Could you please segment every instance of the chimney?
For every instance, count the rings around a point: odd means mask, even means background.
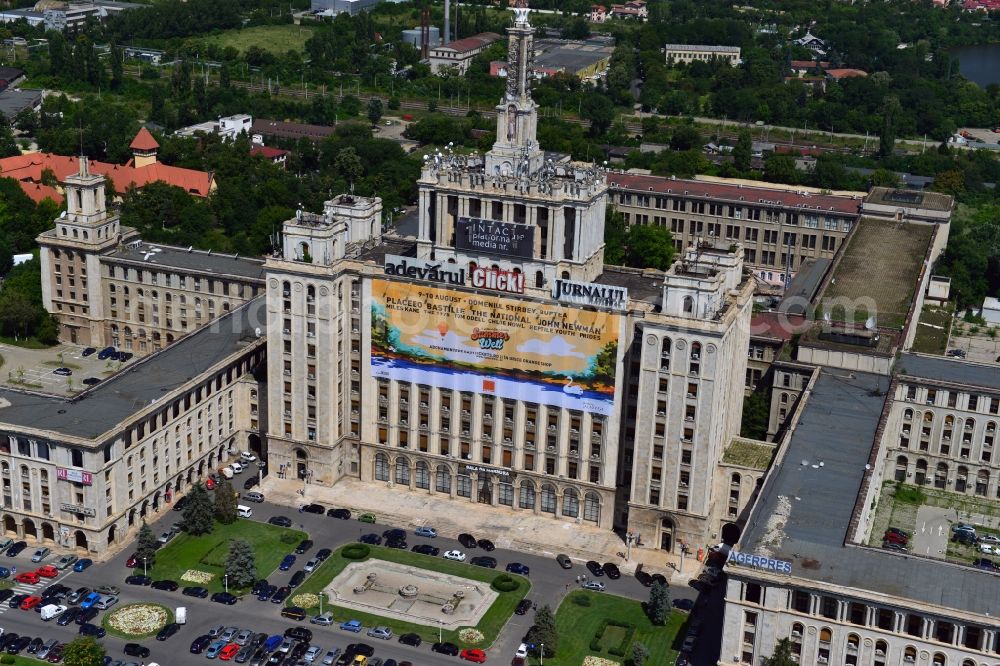
[[[450,0],[445,0],[444,5],[444,36],[443,43],[447,44],[452,41],[450,29]]]

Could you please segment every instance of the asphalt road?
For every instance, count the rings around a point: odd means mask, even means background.
[[[186,606],[188,620],[179,632],[163,643],[150,639],[143,642],[152,652],[146,663],[156,662],[162,666],[204,663],[205,656],[189,654],[189,643],[215,625],[235,626],[278,635],[294,623],[310,627],[314,634],[313,644],[344,649],[348,643],[361,641],[375,646],[377,656],[420,664],[460,664],[460,660],[431,652],[429,643],[415,648],[399,644],[396,640],[383,641],[343,631],[336,627],[322,627],[289,621],[279,616],[281,605],[258,601],[252,597],[228,606],[145,587],[126,586],[123,579],[131,572],[124,564],[132,549],[126,549],[116,557],[79,573],[70,571],[53,580],[44,580],[33,588],[40,590],[55,581],[73,587],[112,584],[122,588],[120,603],[150,601],[170,607]],[[275,571],[266,578],[273,584],[282,585],[321,547],[335,548],[358,539],[362,534],[382,531],[390,526],[369,524],[298,512],[296,508],[265,503],[253,505],[254,520],[265,521],[274,515],[288,516],[295,526],[308,532],[316,544],[309,553],[299,556],[295,566],[288,572]],[[540,607],[546,603],[554,609],[566,592],[577,585],[575,576],[587,572],[582,562],[575,562],[572,570],[564,570],[551,558],[497,549],[489,554],[498,560],[497,570],[501,571],[509,562],[520,562],[530,567],[531,590],[528,597]],[[0,626],[6,632],[70,641],[77,634],[77,625],[57,626],[54,621],[44,623],[36,612],[8,609],[4,602],[0,611]],[[488,652],[490,662],[507,664],[532,622],[531,612],[524,616],[513,616],[495,644]],[[639,600],[648,599],[648,590],[631,575],[617,580],[600,579],[607,585],[607,592]],[[454,548],[463,550],[471,557],[483,551],[463,549],[451,535],[428,539],[408,533],[407,544],[431,543],[443,551]],[[34,549],[28,548],[17,558],[0,557],[0,566],[16,566],[19,573],[37,568],[29,560]],[[110,655],[123,660],[123,640],[108,635],[103,641]],[[179,513],[170,511],[153,525],[154,532],[159,533],[181,518]],[[671,598],[696,598],[696,590],[674,586]],[[696,652],[696,664],[714,663],[714,658]],[[498,540],[501,535],[482,533],[474,536]],[[711,646],[707,629],[702,643]],[[708,615],[708,607],[698,611]]]

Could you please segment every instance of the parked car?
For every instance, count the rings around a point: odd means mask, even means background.
[[[44,565],[35,570],[35,572],[38,576],[46,578],[56,578],[59,574],[59,570],[51,565]]]
[[[497,561],[495,558],[488,556],[478,556],[470,559],[469,563],[474,566],[477,566],[494,569],[497,565]]]
[[[428,544],[419,544],[412,547],[411,551],[420,554],[427,555],[435,557],[439,555],[440,549],[436,547],[432,546]]]
[[[191,643],[189,651],[193,654],[202,654],[212,641],[211,637],[207,635],[202,635],[198,637]]]
[[[525,598],[520,601],[515,609],[515,614],[520,615],[524,615],[531,609],[532,605],[531,601]]]
[[[99,610],[93,606],[89,608],[81,608],[74,621],[78,625],[90,622],[98,616]]]
[[[67,376],[67,377],[72,375],[72,369],[65,367],[61,367],[54,369],[53,374],[61,376]]]
[[[303,554],[312,548],[314,544],[312,540],[308,539],[303,539],[298,545],[295,550],[295,554]]]
[[[370,628],[366,634],[367,636],[384,640],[390,640],[394,632],[388,627],[384,626],[377,626],[377,627]]]
[[[374,524],[376,521],[376,516],[371,513],[364,513],[358,516],[358,521],[365,523]]]
[[[530,574],[530,568],[522,563],[515,562],[509,563],[506,567],[506,571],[512,573],[527,576]]]
[[[283,608],[280,614],[283,617],[297,621],[301,621],[305,619],[305,611],[301,607],[292,606]]]
[[[885,549],[893,550],[903,552],[907,552],[907,549],[904,545],[890,541],[883,541],[882,546]]]
[[[96,638],[103,638],[106,634],[106,630],[101,626],[90,623],[84,623],[79,625],[78,632],[81,635],[92,636]]]
[[[187,586],[182,589],[182,595],[198,598],[206,598],[210,592],[206,588],[198,586]]]
[[[86,558],[82,558],[77,560],[73,566],[73,570],[76,572],[81,572],[85,570],[90,567],[93,563],[92,559]]]
[[[604,576],[604,571],[602,567],[598,562],[592,560],[585,563],[586,568],[596,577],[600,577]]]
[[[466,533],[462,533],[458,535],[457,539],[461,545],[468,549],[473,549],[477,547],[477,543],[475,537],[470,534]]]
[[[50,549],[46,547],[36,549],[30,560],[34,563],[40,562],[46,558],[50,553]]]
[[[326,515],[338,519],[347,520],[351,518],[351,513],[348,509],[340,508],[332,508],[327,511]]]
[[[437,533],[435,528],[427,526],[423,526],[415,528],[415,535],[428,538],[437,538]]]
[[[399,636],[398,641],[403,644],[412,646],[416,647],[420,645],[422,641],[421,637],[415,633],[407,633]]]
[[[331,626],[333,623],[333,613],[327,612],[316,616],[310,619],[310,623],[320,626]]]
[[[83,350],[82,349],[81,356],[83,357],[87,357],[97,352],[96,348],[92,347],[88,347]]]
[[[606,588],[605,584],[599,581],[586,581],[581,588],[596,591],[604,591]]]
[[[270,602],[276,604],[280,604],[284,602],[290,594],[291,590],[290,586],[283,586],[278,588],[270,598]]]
[[[495,550],[495,545],[491,540],[485,539],[478,539],[477,542],[477,546],[487,552],[491,552]]]
[[[279,565],[279,570],[284,571],[290,570],[295,563],[296,559],[296,556],[292,554],[289,554],[284,557]]]
[[[361,622],[358,620],[349,620],[340,624],[340,629],[355,633],[360,633],[363,627]]]
[[[154,589],[173,592],[177,590],[179,586],[177,582],[169,579],[165,579],[163,580],[159,580],[152,583],[151,586]]]
[[[157,641],[165,641],[177,633],[181,627],[177,622],[172,622],[167,624],[159,631],[155,637]]]
[[[98,609],[101,610],[106,610],[110,608],[119,602],[119,598],[116,596],[106,596],[108,597],[103,597],[93,605]]]
[[[558,563],[563,569],[571,569],[573,565],[572,564],[572,560],[567,555],[563,554],[559,554],[555,557]]]
[[[211,596],[211,601],[226,605],[233,605],[239,600],[236,596],[230,593],[224,592],[217,592]]]
[[[614,563],[608,562],[603,565],[603,569],[605,573],[610,579],[615,580],[620,579],[620,570]]]
[[[264,494],[260,492],[255,491],[251,491],[244,494],[241,498],[247,501],[258,503],[264,502],[265,498]]]
[[[65,570],[76,562],[78,558],[76,555],[70,554],[66,554],[59,557],[54,564],[55,567],[60,570]]]
[[[98,354],[98,360],[106,360],[110,358],[112,354],[117,354],[115,348],[110,346],[102,349]]]
[[[304,642],[308,644],[313,638],[313,634],[312,630],[305,627],[295,626],[296,627],[291,627],[285,630],[284,635],[285,637]]]
[[[288,586],[292,588],[298,587],[304,581],[306,574],[303,570],[298,571],[290,578]]]
[[[459,653],[459,648],[455,644],[448,642],[437,642],[432,645],[431,650],[434,652],[451,656],[457,656]]]
[[[672,602],[673,607],[677,609],[682,611],[689,612],[694,608],[695,604],[694,600],[688,599],[673,599]]]
[[[359,542],[371,545],[381,545],[382,541],[382,537],[379,535],[374,533],[371,533],[363,535],[359,538]]]
[[[485,652],[480,649],[463,649],[459,655],[461,659],[477,663],[485,663],[487,658]]]
[[[290,519],[284,516],[274,516],[269,519],[268,522],[270,524],[282,527],[291,527],[292,523]]]
[[[465,553],[457,550],[448,550],[443,555],[444,558],[449,560],[461,562],[465,561],[466,557]]]
[[[31,572],[24,572],[16,575],[14,579],[16,582],[28,585],[33,585],[38,583],[40,579],[39,575],[33,571]]]
[[[321,563],[319,559],[314,557],[307,561],[303,568],[303,572],[309,573],[313,572]]]
[[[132,575],[125,578],[125,583],[129,585],[146,586],[151,585],[152,581],[151,577],[143,575]]]
[[[6,555],[9,557],[14,557],[20,554],[23,550],[27,548],[27,542],[23,541],[17,541],[12,544],[7,548]]]

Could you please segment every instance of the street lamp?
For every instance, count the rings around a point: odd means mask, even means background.
[[[144,576],[147,575],[147,558],[145,557],[143,557],[144,572]]]
[[[324,614],[323,613],[323,602],[325,594],[324,592],[320,592],[318,593],[320,605],[320,615]]]
[[[540,666],[542,666],[544,662],[544,643],[540,643],[541,648],[539,652],[540,664]]]
[[[224,574],[224,581],[225,591],[228,595],[228,574]]]
[[[439,643],[443,643],[443,620],[439,620]]]

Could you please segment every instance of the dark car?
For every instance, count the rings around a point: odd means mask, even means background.
[[[259,485],[259,479],[257,475],[252,475],[247,477],[244,482],[243,486],[245,490],[249,490],[258,485]]]
[[[437,643],[437,642],[432,645],[431,650],[438,653],[453,656],[457,656],[459,652],[458,646],[449,642]]]
[[[92,636],[98,638],[103,638],[106,634],[106,630],[101,626],[90,623],[84,623],[79,625],[78,634],[83,635]]]
[[[326,515],[338,519],[347,520],[351,518],[351,512],[347,509],[339,508],[332,508],[326,511]]]
[[[344,652],[353,656],[360,655],[367,657],[371,657],[374,653],[374,648],[371,646],[364,643],[358,643],[354,644],[349,644]]]
[[[31,595],[25,594],[16,594],[9,599],[8,604],[8,608],[17,608],[20,606],[21,602],[28,598]]]
[[[295,588],[299,586],[304,580],[306,576],[305,571],[300,570],[295,572],[289,581],[289,587]]]
[[[183,595],[192,597],[201,598],[206,598],[209,593],[207,589],[203,587],[197,586],[188,586],[183,588],[182,593]]]
[[[287,571],[291,569],[294,564],[296,560],[296,556],[291,554],[287,554],[282,560],[279,564],[279,571]]]
[[[690,611],[694,608],[695,604],[694,600],[688,599],[672,599],[672,605],[676,608],[683,611]]]
[[[265,579],[258,579],[254,584],[251,591],[251,594],[255,595],[259,594],[262,590],[266,589],[269,585],[268,581]]]
[[[83,357],[87,357],[97,352],[96,348],[90,347],[86,347],[81,353],[82,358]]]
[[[903,552],[907,552],[907,549],[904,545],[890,541],[883,541],[882,546],[885,550],[886,549]]]
[[[233,605],[239,600],[236,596],[230,593],[224,592],[219,592],[211,595],[211,601],[222,604],[229,605]]]
[[[161,641],[165,641],[177,633],[180,629],[180,623],[172,622],[165,625],[156,635],[156,640]]]
[[[121,362],[126,362],[133,358],[134,354],[129,352],[125,352],[119,351],[117,354],[117,360]]]
[[[45,640],[40,637],[36,637],[31,640],[26,649],[26,652],[30,654],[36,654],[43,644],[44,644]]]
[[[12,643],[20,638],[19,634],[12,632],[3,635],[0,639],[0,650],[4,650]]]
[[[477,543],[475,537],[467,533],[463,533],[458,535],[458,540],[465,548],[469,549],[473,549],[477,547]]]
[[[312,540],[306,539],[300,542],[296,548],[295,551],[296,554],[304,554],[313,547],[314,543]]]
[[[125,583],[129,585],[149,586],[152,582],[152,578],[148,576],[142,575],[132,575],[125,578]]]
[[[495,546],[493,542],[487,539],[480,539],[476,541],[478,547],[488,552],[491,552],[495,550]]]
[[[329,558],[332,553],[331,549],[327,548],[322,548],[315,553],[315,558],[321,561],[324,561]]]
[[[993,570],[997,567],[992,561],[986,558],[977,558],[973,563],[973,567],[989,570]]]
[[[110,358],[114,353],[117,357],[117,353],[114,347],[104,347],[97,355],[98,360],[106,360]]]
[[[621,576],[619,568],[613,563],[608,562],[603,564],[603,569],[605,573],[610,579],[615,580],[619,579]]]
[[[17,541],[9,546],[5,554],[9,557],[15,557],[28,547],[26,541]]]
[[[154,589],[168,591],[172,592],[177,590],[179,586],[177,582],[169,579],[159,580],[152,583],[151,586]]]
[[[0,603],[4,602],[11,598],[14,594],[13,590],[9,588],[0,590]]]
[[[908,538],[900,535],[894,532],[887,531],[884,535],[883,540],[886,541],[906,546],[908,542]]]
[[[131,656],[139,657],[144,659],[150,655],[150,650],[146,647],[137,643],[126,643],[123,650],[126,655]]]
[[[563,569],[571,569],[573,565],[572,564],[572,560],[567,555],[563,554],[559,554],[555,557],[558,563]]]
[[[99,615],[99,610],[95,607],[81,609],[74,620],[77,625],[80,625],[88,623]]]
[[[257,594],[257,599],[260,601],[267,601],[277,592],[278,588],[276,585],[268,585],[260,589]]]
[[[326,513],[326,508],[319,504],[312,503],[304,506],[301,509],[302,512],[321,515]]]
[[[10,654],[18,654],[26,648],[31,643],[32,637],[28,636],[22,636],[10,644],[7,648],[7,652]]]
[[[93,377],[89,377],[82,380],[82,383],[85,385],[92,386],[100,383],[101,379]]]
[[[412,547],[411,551],[417,553],[436,557],[440,554],[440,549],[436,547],[432,546],[428,544],[419,544]]]
[[[173,508],[174,511],[182,511],[187,505],[189,501],[187,496],[182,497],[174,503]]]
[[[592,560],[585,563],[586,568],[591,572],[591,574],[597,577],[600,577],[604,576],[604,571],[600,563]]]
[[[488,556],[478,556],[470,559],[468,564],[492,569],[497,567],[497,561],[495,558]]]
[[[201,635],[192,642],[190,648],[190,652],[194,654],[201,654],[214,639],[207,635]]]
[[[76,618],[79,614],[81,609],[75,606],[66,609],[57,617],[56,624],[59,626],[66,626],[74,622]]]
[[[665,587],[669,587],[669,583],[665,576],[658,573],[651,576],[654,584],[659,584]]]
[[[373,533],[363,535],[358,539],[362,543],[373,545],[381,545],[382,541],[382,537],[380,535]]]
[[[530,610],[532,606],[532,602],[525,598],[520,601],[515,609],[515,613],[518,615],[524,615]]]
[[[291,588],[287,586],[282,586],[277,589],[270,599],[271,603],[280,604],[288,597],[291,591]]]
[[[305,620],[306,615],[305,611],[303,608],[295,606],[289,606],[283,608],[280,613],[281,617],[299,621]]]
[[[291,627],[285,630],[284,637],[308,643],[312,640],[313,634],[311,630],[305,627],[294,626],[296,627]]]
[[[406,539],[406,533],[404,530],[397,528],[391,528],[386,530],[382,534],[383,538],[387,540],[398,539]]]
[[[634,576],[636,580],[646,587],[651,587],[653,584],[653,580],[652,576],[643,570],[639,569],[635,572]]]
[[[269,519],[268,522],[270,524],[282,527],[291,527],[292,521],[288,517],[282,516],[274,516]]]
[[[386,547],[404,550],[408,547],[408,545],[405,539],[391,539],[385,542]]]
[[[952,533],[952,541],[955,542],[970,546],[975,545],[977,539],[975,533],[964,531],[958,531]]]
[[[530,574],[530,568],[526,565],[516,562],[512,562],[514,563],[509,563],[506,567],[506,571],[512,573],[520,575],[527,576]]]
[[[422,641],[421,637],[417,634],[413,633],[406,633],[399,636],[398,641],[403,644],[416,647],[420,645]]]

